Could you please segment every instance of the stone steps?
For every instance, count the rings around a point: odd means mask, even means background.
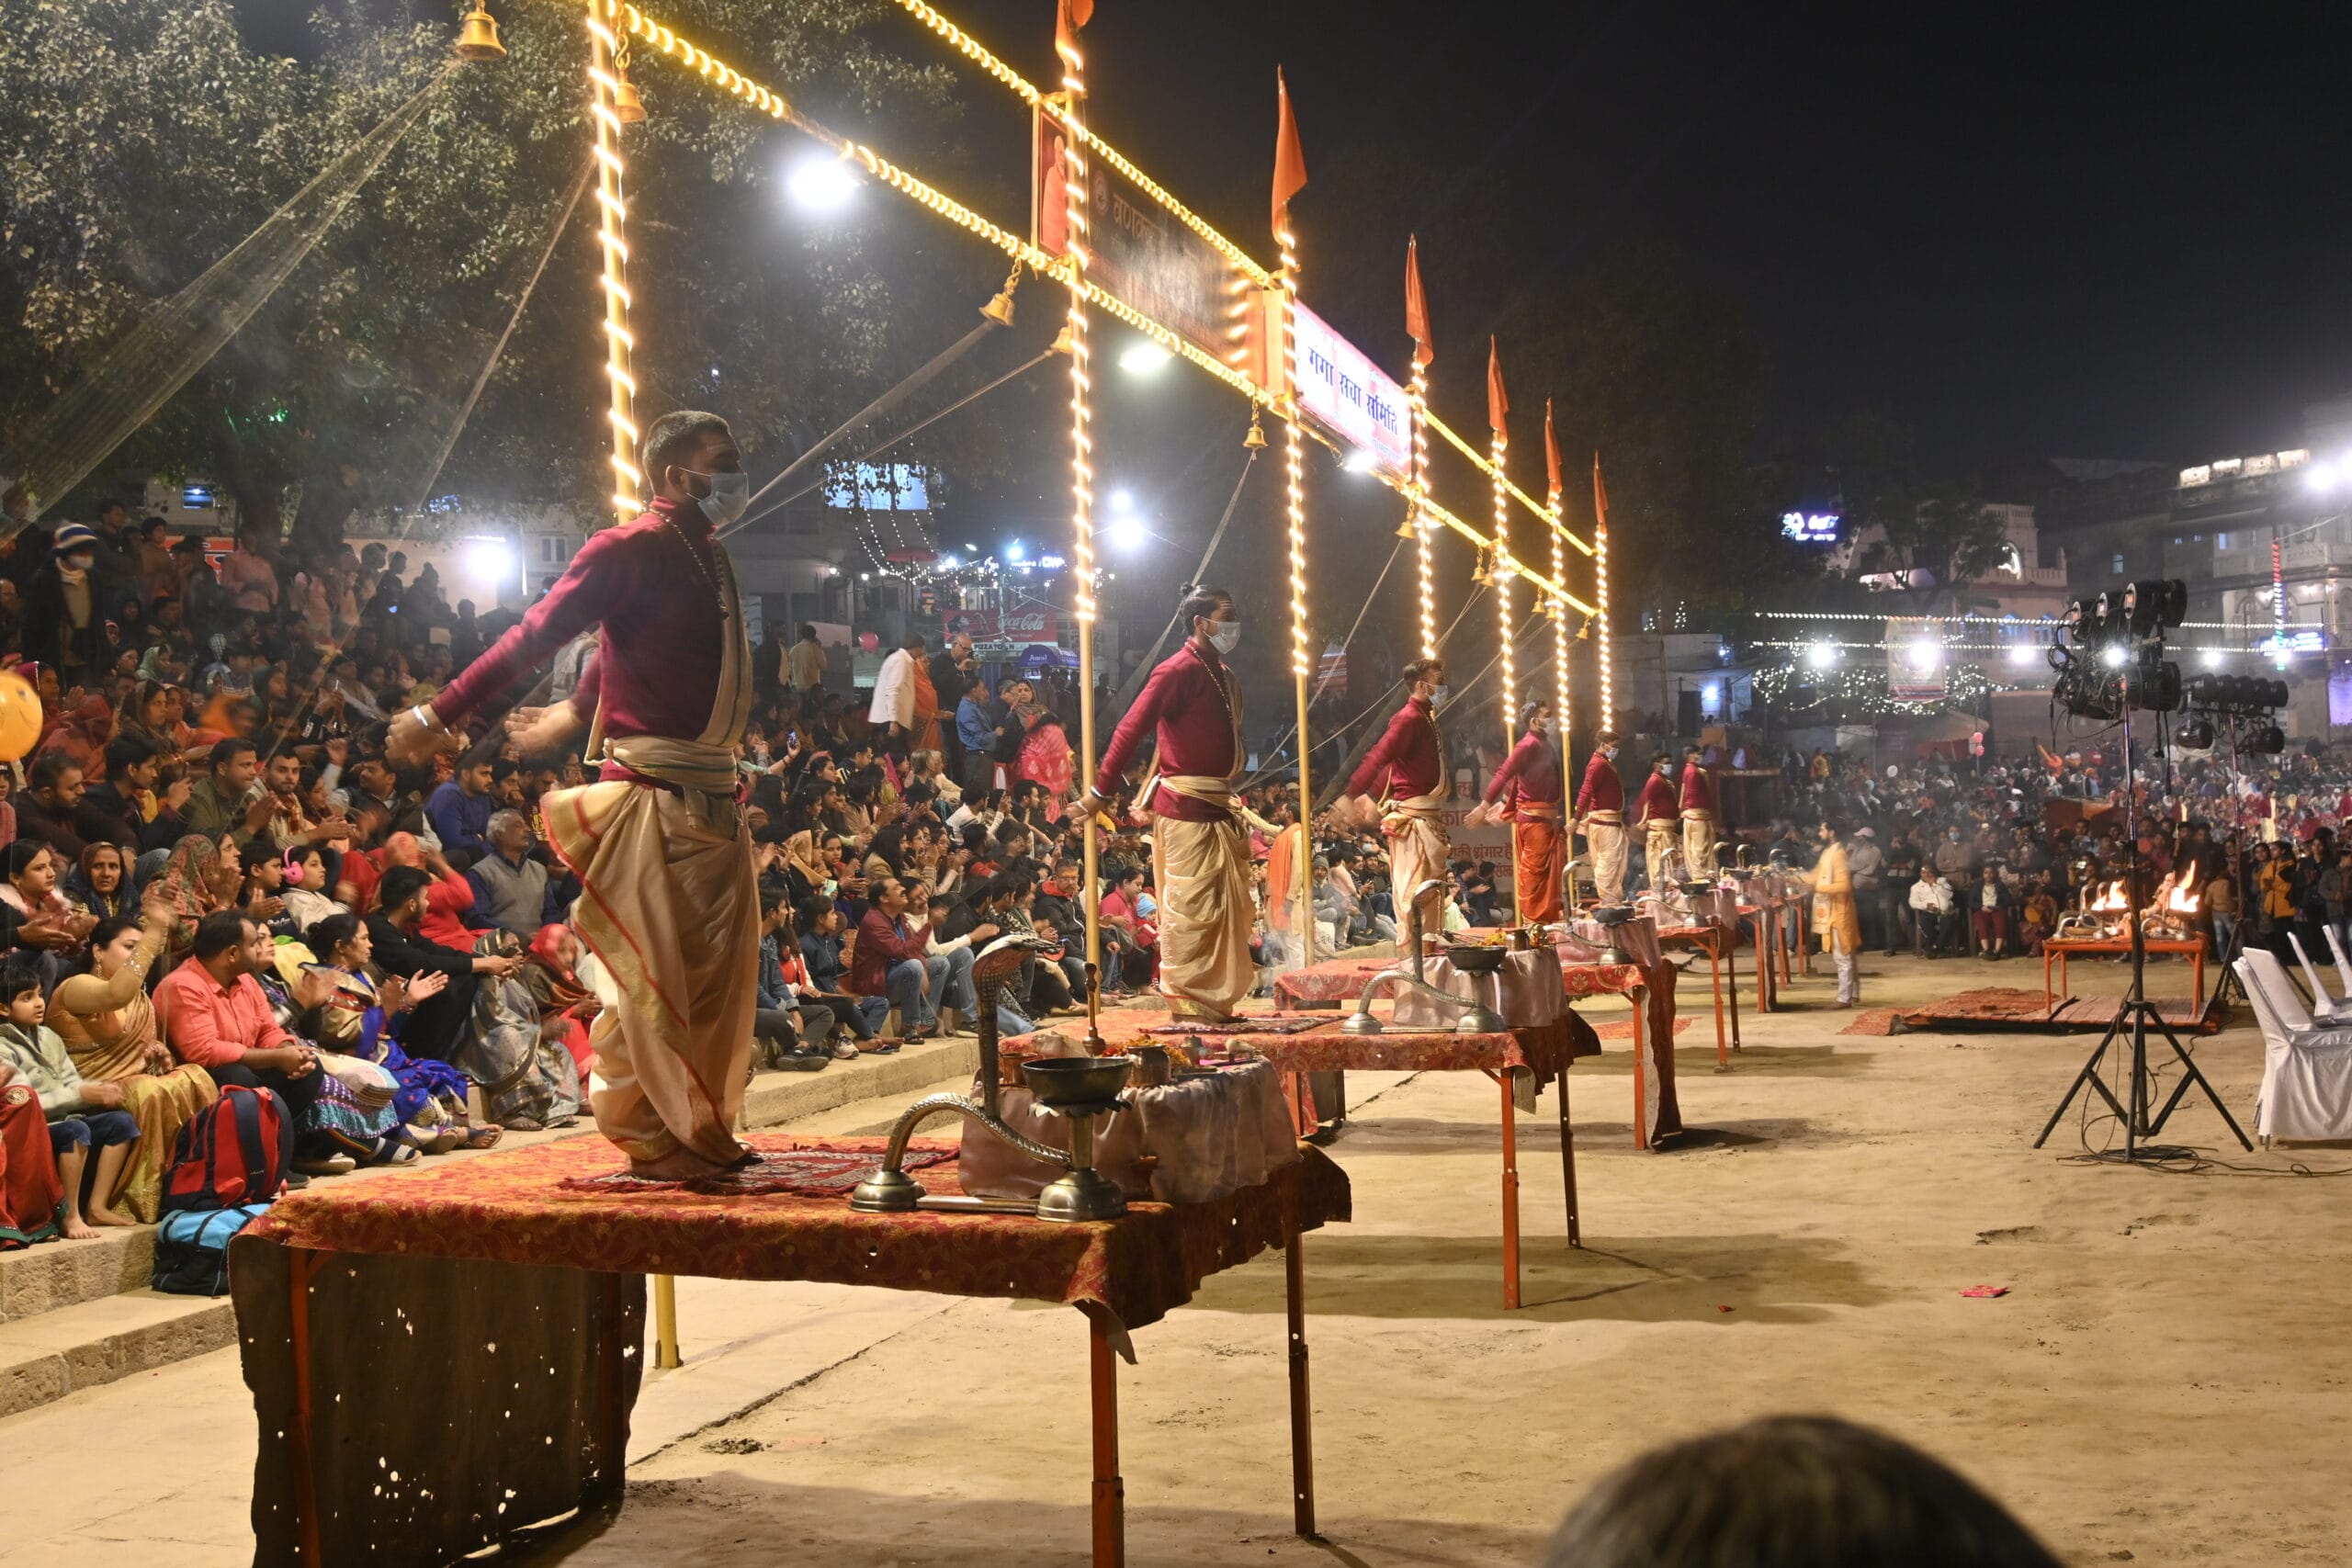
[[[106,1229],[96,1240],[45,1244],[0,1255],[0,1417],[232,1343],[235,1319],[228,1299],[169,1296],[150,1290],[155,1229],[145,1225]],[[899,1053],[835,1062],[816,1073],[764,1072],[755,1077],[745,1098],[744,1125],[754,1131],[817,1118],[827,1131],[895,1114],[899,1103],[933,1089],[967,1085],[978,1065],[978,1042],[966,1036],[909,1044]],[[584,1115],[572,1126],[537,1134],[507,1134],[501,1149],[594,1134],[594,1122]],[[313,1183],[400,1180],[404,1169],[370,1168]],[[491,1157],[490,1153],[435,1156],[440,1160]]]

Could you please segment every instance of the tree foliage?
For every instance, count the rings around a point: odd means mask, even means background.
[[[1827,450],[1839,476],[1847,522],[1861,543],[1858,564],[1863,572],[1898,574],[1905,592],[1921,608],[1959,608],[1968,587],[1996,570],[2007,559],[2007,527],[1969,484],[1925,474],[1917,458],[1913,433],[1882,413],[1867,411],[1841,417],[1827,434]]]
[[[152,472],[214,477],[252,513],[270,519],[292,485],[319,504],[407,505],[456,420],[586,162],[585,44],[575,7],[502,6],[505,62],[452,66],[449,25],[387,25],[364,0],[328,0],[311,27],[315,51],[300,62],[255,53],[240,35],[231,0],[33,0],[30,23],[0,29],[0,354],[15,372],[0,389],[0,418],[14,423],[43,404],[140,316],[230,250],[351,141],[436,77],[432,106],[338,227],[245,330],[120,449],[103,483]],[[708,406],[735,419],[757,463],[772,467],[963,332],[1001,276],[1001,259],[975,242],[917,233],[929,216],[871,193],[844,221],[812,226],[777,198],[784,165],[809,143],[656,58],[633,69],[651,118],[627,133],[639,406],[646,419],[670,406]],[[578,501],[592,505],[605,487],[601,313],[593,196],[580,205],[436,487],[492,501]],[[899,57],[870,39],[876,0],[674,0],[674,21],[840,128],[949,169],[959,107],[945,67]],[[925,455],[969,473],[992,459],[984,405],[937,428]]]

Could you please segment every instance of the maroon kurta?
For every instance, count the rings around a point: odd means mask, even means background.
[[[1645,779],[1638,797],[1634,820],[1636,825],[1654,820],[1676,820],[1679,816],[1678,797],[1674,786],[1665,776],[1653,770]]]
[[[1623,785],[1611,760],[1599,750],[1589,759],[1575,806],[1576,813],[1580,816],[1595,811],[1622,811],[1624,800]]]
[[[1426,795],[1437,790],[1444,773],[1443,750],[1430,705],[1416,696],[1396,713],[1383,737],[1355,772],[1350,784],[1351,794],[1374,795],[1385,784],[1398,799]]]
[[[1524,805],[1551,808],[1544,820],[1557,820],[1563,796],[1563,780],[1556,751],[1548,738],[1531,733],[1521,738],[1491,781],[1484,799],[1490,804],[1508,796],[1515,816]]]
[[[633,522],[594,534],[553,587],[525,617],[432,700],[434,712],[452,723],[552,655],[580,632],[603,623],[601,649],[570,702],[582,716],[593,716],[601,699],[605,734],[696,739],[710,724],[721,667],[723,629],[713,573],[711,527],[699,507],[656,500],[650,511]]]
[[[1715,793],[1712,779],[1701,764],[1694,762],[1686,764],[1681,776],[1679,809],[1713,813],[1715,809]]]
[[[1135,704],[1119,721],[1101,759],[1093,788],[1106,798],[1116,797],[1148,733],[1156,730],[1158,770],[1163,774],[1227,778],[1237,770],[1235,705],[1239,701],[1233,678],[1213,653],[1204,655],[1189,641],[1155,669]],[[1147,805],[1153,813],[1178,820],[1203,822],[1230,818],[1232,813],[1162,785]]]

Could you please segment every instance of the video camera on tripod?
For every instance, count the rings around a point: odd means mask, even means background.
[[[2114,721],[2133,709],[2167,713],[2181,706],[2185,691],[2179,667],[2164,658],[2164,631],[2182,625],[2188,601],[2185,580],[2146,580],[2071,601],[2047,657],[2058,677],[2052,695],[2071,715]]]

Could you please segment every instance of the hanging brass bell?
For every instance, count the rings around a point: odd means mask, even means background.
[[[1014,308],[1011,291],[1007,289],[998,293],[979,310],[984,319],[1001,326],[1012,326],[1014,321]]]
[[[1070,328],[1065,323],[1049,348],[1048,353],[1069,355],[1075,353],[1075,341]]]
[[[614,89],[614,103],[616,118],[620,125],[627,126],[643,123],[649,116],[632,82],[624,75],[617,78]]]
[[[458,58],[468,61],[493,61],[505,59],[507,51],[499,39],[497,23],[481,0],[477,0],[474,8],[462,21],[460,36],[453,51]]]
[[[1412,539],[1418,536],[1419,530],[1415,519],[1408,513],[1400,523],[1395,532],[1395,536],[1400,539]]]
[[[1252,422],[1244,440],[1245,449],[1253,450],[1263,449],[1267,445],[1267,440],[1258,416],[1253,412]]]

